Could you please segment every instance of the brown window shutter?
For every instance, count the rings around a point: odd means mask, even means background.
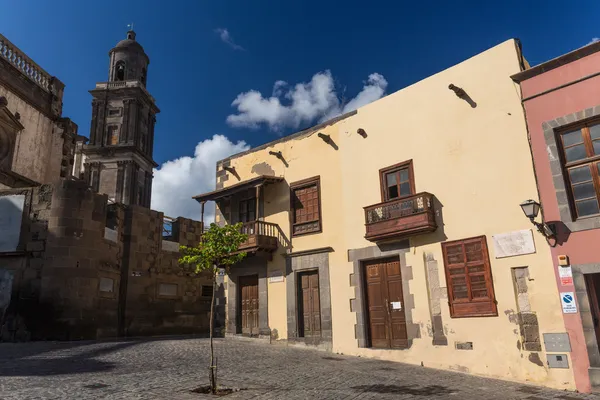
[[[497,316],[497,308],[495,298],[488,250],[485,236],[442,243],[442,247],[448,294],[448,303],[450,307],[450,315],[454,318],[466,317]]]

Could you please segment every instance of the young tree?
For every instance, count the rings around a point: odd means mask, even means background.
[[[213,342],[214,308],[216,288],[216,279],[219,269],[223,268],[227,269],[233,265],[239,262],[246,256],[245,252],[236,252],[241,244],[249,237],[245,234],[241,233],[241,223],[234,225],[227,225],[220,227],[213,223],[208,230],[202,235],[202,239],[197,247],[180,246],[181,256],[178,263],[185,268],[192,268],[197,273],[207,271],[211,273],[213,281],[213,286],[210,313],[210,365],[209,370],[210,388],[212,393],[216,394],[217,389],[216,374],[216,361],[214,355]]]

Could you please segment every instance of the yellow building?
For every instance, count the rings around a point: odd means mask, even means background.
[[[251,335],[294,344],[314,346],[341,353],[396,361],[564,388],[574,388],[572,369],[548,365],[544,334],[562,337],[565,331],[548,244],[525,217],[518,204],[527,199],[538,199],[519,88],[509,77],[526,66],[515,40],[509,40],[468,60],[352,112],[322,124],[217,162],[217,190],[194,197],[200,202],[217,201],[217,222],[243,222],[250,239],[242,248],[253,253],[224,277],[227,333]]]

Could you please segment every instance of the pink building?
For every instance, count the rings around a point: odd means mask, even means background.
[[[563,316],[570,343],[572,366],[578,391],[588,392],[593,389],[600,389],[600,312],[599,308],[600,296],[600,41],[514,75],[512,79],[521,85],[522,99],[526,115],[544,222],[556,229],[556,236],[547,240],[551,246],[554,263],[553,268],[559,293],[563,302]],[[569,293],[574,294],[574,302],[569,302]]]

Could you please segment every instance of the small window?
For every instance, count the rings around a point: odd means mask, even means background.
[[[442,243],[442,249],[443,253],[451,318],[465,317],[498,316],[496,305],[488,251],[485,236]]]
[[[290,185],[291,189],[292,217],[292,235],[297,235],[320,232],[322,228],[320,200],[320,181],[319,176]]]
[[[108,115],[112,117],[113,116],[120,116],[121,114],[121,109],[119,108],[108,109]]]
[[[102,292],[109,293],[113,293],[114,291],[114,280],[109,278],[102,277],[100,278],[99,287],[99,291]]]
[[[600,164],[599,160],[600,154],[600,122],[586,124],[577,129],[572,129],[560,134],[560,141],[562,145],[562,155],[571,199],[575,218],[594,216],[600,214]]]
[[[255,197],[244,200],[239,201],[239,221],[244,223],[249,222],[256,221],[256,201],[257,201]]]
[[[124,81],[125,79],[125,69],[126,71],[125,62],[123,61],[118,61],[115,66],[114,79],[116,81]]]
[[[108,144],[113,145],[117,145],[119,142],[119,127],[115,125],[111,125],[109,126],[108,127],[108,135],[107,133],[108,139]]]
[[[382,201],[387,201],[415,194],[414,176],[413,173],[412,160],[405,162],[380,170],[380,178],[382,194]]]
[[[210,285],[203,285],[201,288],[201,296],[204,297],[212,297],[213,291],[213,287]]]
[[[161,296],[176,297],[177,295],[177,284],[165,283],[161,283],[159,284],[158,295]]]

